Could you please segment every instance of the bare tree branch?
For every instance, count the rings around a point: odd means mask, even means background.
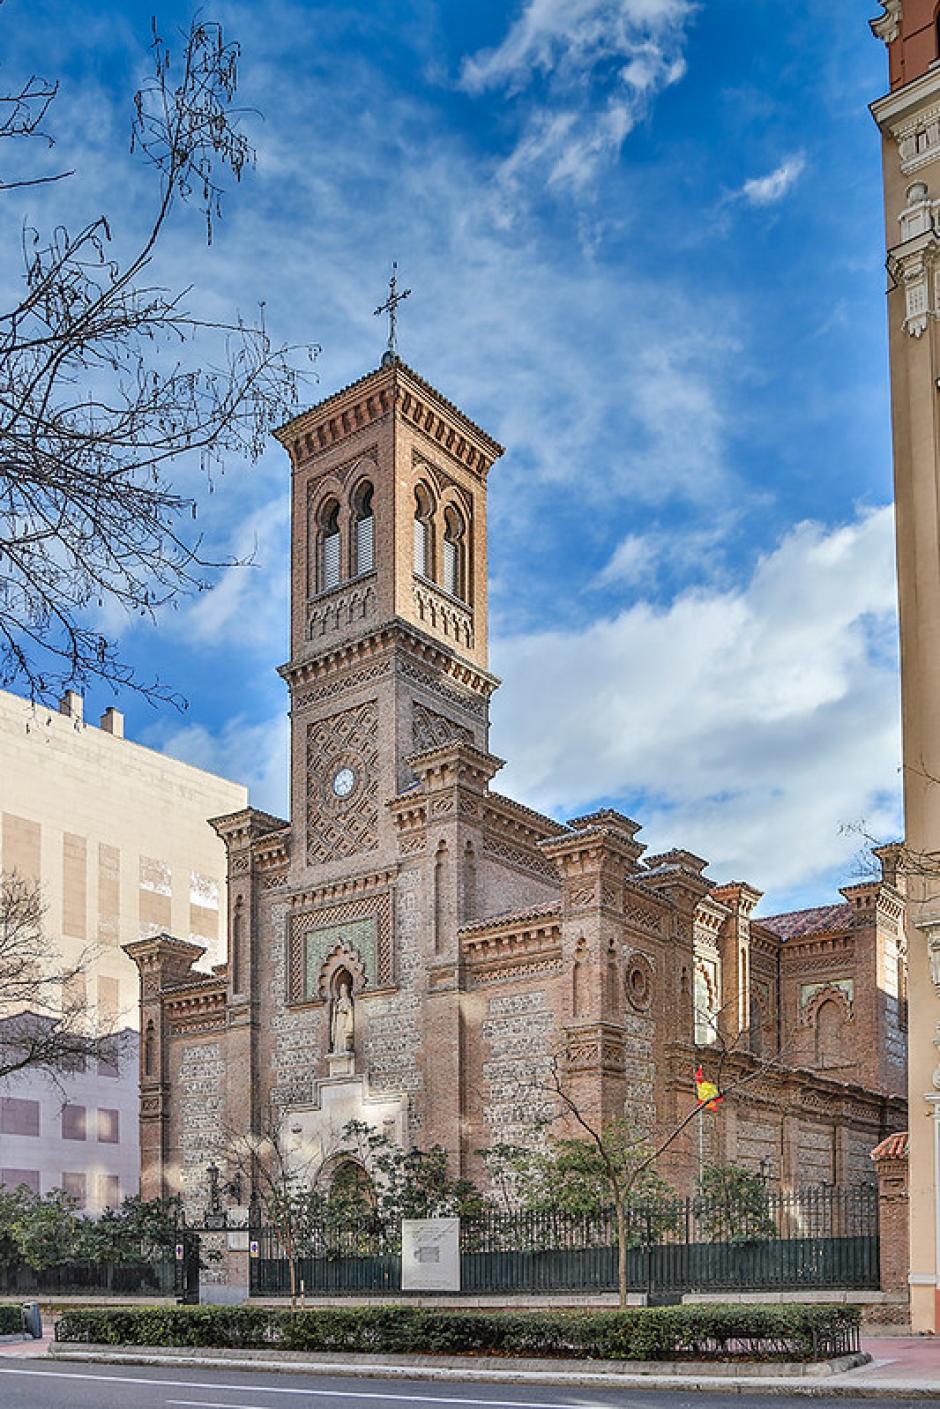
[[[212,570],[234,563],[206,553],[201,535],[192,531],[197,499],[173,489],[170,472],[193,459],[209,480],[228,457],[257,460],[273,427],[290,417],[302,379],[293,362],[297,349],[273,344],[261,309],[254,320],[215,321],[200,317],[186,306],[191,290],[169,291],[149,274],[165,225],[180,202],[201,208],[210,242],[220,215],[225,176],[238,180],[255,158],[234,105],[240,49],[224,39],[220,25],[196,20],[186,35],[177,70],[155,26],[152,39],[153,74],[135,96],[131,144],[158,178],[154,212],[138,248],[124,264],[111,253],[111,222],[102,214],[75,232],[60,224],[45,235],[28,226],[22,233],[23,280],[20,292],[0,314],[0,686],[19,686],[34,698],[53,699],[64,687],[99,679],[139,690],[150,699],[181,701],[163,681],[140,681],[112,641],[93,626],[95,612],[109,601],[131,618],[147,616],[209,586]],[[56,95],[56,85],[32,77],[17,93],[0,100],[0,137],[36,137]]]
[[[89,1000],[86,980],[96,957],[94,948],[86,948],[70,963],[57,956],[44,930],[45,909],[39,887],[13,872],[0,874],[0,1081],[28,1071],[39,1071],[63,1090],[62,1076],[81,1068],[87,1060],[119,1062],[122,1031],[118,1015],[94,1009]]]

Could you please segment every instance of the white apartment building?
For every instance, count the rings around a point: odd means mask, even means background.
[[[239,810],[247,805],[246,788],[125,739],[121,714],[109,709],[95,728],[84,720],[81,695],[67,693],[58,712],[0,690],[0,869],[40,882],[46,908],[45,927],[51,949],[68,965],[87,954],[91,961],[82,980],[89,1008],[111,1030],[124,1029],[118,1060],[86,1063],[84,1070],[60,1074],[56,1081],[31,1071],[10,1079],[0,1091],[0,1180],[9,1187],[22,1183],[39,1193],[63,1187],[91,1214],[116,1205],[139,1188],[138,1075],[138,975],[120,947],[129,941],[165,932],[206,946],[205,967],[224,959],[225,917],[225,850],[206,819]]]

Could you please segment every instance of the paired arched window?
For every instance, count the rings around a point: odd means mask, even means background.
[[[433,503],[429,492],[424,484],[419,484],[415,490],[414,529],[414,571],[416,575],[427,578],[433,578]]]
[[[374,540],[373,485],[368,481],[363,481],[357,488],[353,501],[353,575],[357,576],[374,571]]]
[[[444,516],[443,554],[443,584],[444,590],[461,599],[466,599],[466,536],[464,523],[461,513],[453,506],[447,506]]]
[[[336,499],[330,498],[325,501],[320,510],[319,517],[319,572],[318,591],[327,591],[339,585],[341,566],[341,539],[339,519],[340,507]]]

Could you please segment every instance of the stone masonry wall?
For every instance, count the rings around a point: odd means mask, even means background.
[[[173,1087],[177,1111],[176,1134],[178,1145],[179,1187],[187,1217],[191,1221],[199,1223],[207,1202],[206,1169],[217,1152],[222,1135],[225,1069],[223,1045],[219,1040],[189,1040],[177,1038],[173,1053],[173,1063],[176,1069]]]
[[[398,991],[388,996],[369,999],[365,1059],[373,1091],[406,1094],[408,1098],[410,1135],[417,1142],[422,1122],[418,1098],[422,1087],[420,1064],[421,1036],[421,998],[425,969],[422,947],[422,875],[418,868],[401,872],[397,884],[396,943],[396,971]]]
[[[262,927],[262,971],[268,974],[262,1005],[270,1015],[270,1060],[272,1101],[279,1107],[311,1101],[318,1057],[325,1052],[327,1043],[325,1027],[328,1017],[324,1006],[296,1008],[286,1005],[287,981],[286,973],[288,906],[272,906],[269,922]]]
[[[482,1068],[488,1091],[484,1107],[485,1139],[480,1143],[488,1145],[500,1143],[532,1144],[533,1122],[539,1114],[552,1114],[553,1106],[551,1095],[540,1090],[548,1076],[551,1057],[558,1044],[558,1029],[544,989],[520,990],[513,993],[494,993],[488,1000],[486,1017],[481,1028],[481,1037],[487,1049]]]

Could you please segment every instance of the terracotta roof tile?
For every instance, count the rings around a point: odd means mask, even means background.
[[[909,1151],[909,1137],[908,1132],[901,1132],[890,1135],[871,1151],[870,1158],[874,1161],[885,1159],[907,1159]]]
[[[545,902],[517,910],[501,912],[461,926],[459,931],[462,935],[512,923],[524,923],[528,921],[560,915],[560,901]]]
[[[755,922],[779,935],[782,940],[793,939],[848,928],[851,922],[852,909],[849,904],[843,902],[770,916],[756,916]]]
[[[278,436],[286,436],[300,422],[313,412],[323,413],[331,403],[338,400],[349,392],[358,388],[377,376],[399,370],[412,379],[421,390],[437,399],[451,414],[458,418],[476,435],[481,438],[496,459],[504,453],[504,448],[470,417],[400,358],[396,358],[394,364],[378,366],[309,407],[297,413],[275,431]]]

